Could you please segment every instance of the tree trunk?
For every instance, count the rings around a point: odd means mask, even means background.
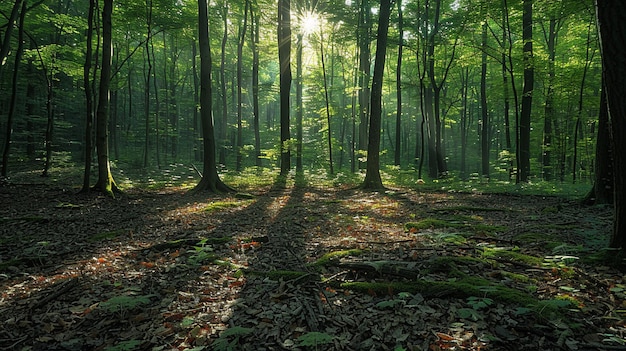
[[[219,120],[218,133],[219,159],[219,164],[226,165],[226,143],[228,127],[228,109],[226,75],[226,48],[228,37],[228,2],[224,0],[222,12],[223,28],[223,34],[221,44],[220,76],[221,109],[221,115]]]
[[[404,31],[403,30],[403,24],[402,1],[397,0],[398,20],[399,41],[398,44],[398,55],[396,69],[396,93],[397,105],[395,129],[395,143],[394,164],[400,167],[401,161],[401,138],[402,104],[402,84],[401,80],[402,76],[401,71],[402,70],[403,42]]]
[[[542,157],[543,179],[550,182],[553,178],[553,168],[551,164],[552,141],[553,133],[552,129],[553,121],[555,120],[554,99],[555,64],[556,53],[557,19],[551,15],[547,37],[548,65],[548,81],[545,102],[544,115],[545,113],[544,122],[543,151]]]
[[[6,178],[8,174],[8,162],[10,154],[10,149],[12,137],[13,122],[16,111],[18,88],[19,68],[23,52],[24,40],[24,20],[26,12],[26,2],[23,2],[19,20],[18,31],[18,46],[16,51],[13,72],[11,90],[10,105],[8,113],[6,125],[5,144],[3,152],[2,166],[1,175]]]
[[[370,58],[371,52],[370,48],[371,26],[371,9],[369,4],[369,0],[361,0],[359,15],[358,41],[359,51],[359,85],[360,89],[359,98],[359,137],[358,148],[361,152],[367,150],[368,132],[368,122],[370,114],[370,85],[371,63]]]
[[[597,204],[613,204],[613,180],[612,159],[615,157],[612,155],[610,135],[611,137],[608,108],[606,98],[606,89],[603,88],[601,92],[600,108],[598,120],[598,132],[596,141],[595,174],[594,186],[586,198],[586,202]]]
[[[619,0],[596,0],[597,12],[601,46],[602,50],[603,74],[607,96],[608,108],[610,119],[613,157],[614,193],[614,222],[613,233],[609,245],[612,248],[624,249],[626,242],[626,206],[624,202],[626,198],[626,106],[624,99],[626,92],[626,50],[626,2]]]
[[[482,26],[481,43],[482,48],[481,67],[481,83],[480,87],[481,111],[481,169],[482,177],[489,180],[490,174],[490,137],[491,127],[488,110],[487,99],[487,86],[486,82],[487,74],[487,23],[483,22]]]
[[[291,168],[291,146],[289,145],[291,136],[290,131],[290,90],[292,78],[291,67],[291,29],[290,18],[291,4],[290,0],[278,0],[278,43],[280,71],[280,123],[281,127],[280,138],[280,153],[281,157],[280,172],[281,175],[287,175]]]
[[[211,76],[212,62],[210,47],[209,33],[207,0],[198,0],[198,27],[199,33],[198,37],[201,64],[200,65],[200,115],[202,127],[204,156],[203,163],[203,173],[200,182],[194,187],[193,192],[208,191],[213,193],[224,192],[230,192],[234,190],[222,182],[217,172],[216,152],[214,130],[212,114],[212,80]]]
[[[533,13],[532,9],[533,5],[533,0],[523,0],[523,39],[524,43],[523,50],[524,76],[524,81],[522,99],[522,106],[519,125],[519,156],[518,167],[520,174],[519,178],[521,182],[528,182],[530,175],[530,141],[531,119],[532,98],[534,86],[533,38],[532,19]]]
[[[382,87],[386,54],[389,24],[389,19],[391,11],[391,0],[381,0],[379,14],[375,63],[372,82],[371,99],[371,113],[369,130],[367,162],[365,179],[362,188],[375,190],[384,188],[382,182],[379,169],[380,165],[380,144],[381,130],[382,108]]]
[[[260,116],[259,101],[259,50],[258,45],[260,38],[260,13],[258,8],[255,9],[251,6],[251,22],[252,26],[251,33],[252,36],[251,43],[253,55],[252,80],[253,112],[254,141],[255,149],[255,163],[257,167],[262,167],[260,132],[260,124],[259,120]]]
[[[242,93],[243,87],[243,47],[245,43],[248,16],[249,0],[246,0],[244,7],[243,21],[239,28],[239,34],[237,50],[237,125],[237,136],[236,159],[236,171],[239,172],[242,170],[243,149],[243,125],[242,121],[243,115],[243,97]]]
[[[0,43],[0,69],[3,65],[4,59],[6,58],[10,50],[10,44],[12,33],[14,27],[13,24],[17,20],[19,13],[20,9],[22,6],[23,0],[15,0],[12,10],[7,22],[3,40]]]
[[[113,196],[114,192],[118,190],[110,169],[108,135],[108,123],[110,107],[110,88],[112,57],[112,20],[113,0],[104,0],[104,6],[102,12],[102,53],[101,72],[99,90],[99,98],[96,117],[96,141],[98,165],[98,180],[94,188],[101,191],[110,196]]]
[[[326,112],[328,130],[327,139],[327,143],[329,155],[329,171],[331,175],[334,174],[333,160],[332,143],[332,134],[330,106],[328,88],[326,69],[325,64],[324,51],[323,44],[324,46],[323,37],[323,32],[320,27],[320,51],[322,68],[324,92]]]
[[[83,184],[81,192],[88,192],[90,189],[90,181],[93,145],[94,100],[94,97],[91,88],[91,83],[90,79],[91,75],[93,55],[93,47],[92,43],[94,30],[94,17],[96,6],[96,0],[90,0],[87,21],[87,35],[85,61],[83,69],[83,87],[85,91],[86,105],[85,132],[85,144],[84,148],[85,156],[84,165]]]
[[[303,34],[299,33],[297,37],[296,58],[296,172],[300,174],[303,170],[303,162],[302,158],[303,148],[303,70],[302,66],[303,54]]]

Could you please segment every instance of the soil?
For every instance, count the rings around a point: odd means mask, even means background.
[[[175,187],[153,190],[128,189],[114,200],[96,193],[78,194],[70,183],[23,181],[0,185],[0,350],[519,350],[625,350],[626,283],[621,271],[590,260],[593,255],[605,251],[612,216],[610,207],[590,206],[556,197],[524,196],[423,191],[419,189],[390,189],[385,192],[364,192],[356,189],[295,186],[252,189],[249,194],[214,195],[192,194]]]

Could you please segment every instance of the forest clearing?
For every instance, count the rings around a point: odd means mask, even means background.
[[[178,185],[128,188],[123,195],[112,198],[95,193],[80,195],[69,177],[43,179],[31,171],[0,187],[0,317],[0,350],[599,350],[626,349],[623,333],[626,283],[621,272],[593,259],[605,250],[612,222],[610,206],[589,206],[558,196],[496,194],[428,188],[389,188],[384,192],[366,192],[352,187],[331,185],[312,178],[279,182],[264,174],[265,184],[238,184],[246,192],[229,195],[192,195]]]

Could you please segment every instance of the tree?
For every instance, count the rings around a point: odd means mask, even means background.
[[[12,85],[10,103],[7,120],[5,139],[5,145],[3,153],[1,175],[5,178],[8,174],[8,162],[10,150],[12,135],[14,115],[16,114],[16,107],[18,91],[17,92],[18,86],[19,68],[23,52],[24,40],[24,20],[26,12],[26,2],[23,1],[19,19],[18,40],[18,46],[15,57],[12,79]]]
[[[522,182],[528,182],[530,174],[530,141],[532,102],[534,83],[533,41],[532,17],[533,0],[523,0],[523,38],[524,44],[523,46],[524,80],[522,96],[522,105],[518,129],[519,138],[518,149],[518,179]]]
[[[626,104],[623,99],[626,94],[626,87],[623,83],[626,79],[626,44],[626,2],[619,0],[596,0],[596,5],[600,38],[603,67],[604,86],[606,90],[611,129],[611,139],[613,151],[614,205],[614,224],[613,231],[609,245],[611,248],[624,249],[626,242],[626,184]]]
[[[292,78],[291,67],[291,30],[290,17],[291,5],[290,0],[278,0],[278,45],[280,73],[280,153],[281,157],[280,172],[281,175],[285,175],[291,170],[291,152],[290,141],[291,137],[290,130],[290,91]]]
[[[211,74],[212,62],[209,35],[208,12],[207,0],[198,0],[198,39],[200,54],[200,114],[202,129],[204,154],[203,152],[203,170],[202,177],[199,183],[194,187],[193,191],[196,192],[207,190],[214,193],[223,192],[230,192],[234,190],[222,182],[217,172],[216,152],[214,130],[212,112],[212,82]]]
[[[99,96],[96,118],[96,142],[98,166],[98,180],[94,188],[107,194],[113,197],[114,192],[119,191],[110,171],[108,122],[110,110],[110,90],[112,58],[112,22],[113,0],[104,0],[104,6],[102,12],[102,56],[100,76]]]
[[[83,68],[83,87],[85,91],[86,110],[85,127],[85,154],[82,192],[89,192],[90,180],[93,145],[93,132],[94,110],[94,97],[91,89],[92,85],[90,78],[92,69],[93,51],[94,18],[96,7],[96,0],[89,0],[89,6],[87,23],[87,27],[85,62]]]
[[[378,24],[376,51],[371,93],[371,112],[369,128],[367,163],[366,168],[366,175],[362,187],[365,189],[375,190],[384,188],[380,174],[380,146],[381,130],[382,108],[382,88],[388,37],[389,23],[392,1],[390,0],[381,0],[380,5]]]
[[[398,46],[398,53],[396,71],[396,93],[397,105],[395,129],[395,143],[394,164],[400,166],[401,146],[402,104],[402,82],[401,80],[402,76],[401,72],[402,70],[404,35],[403,23],[402,0],[397,0],[398,22],[398,32],[399,37]]]

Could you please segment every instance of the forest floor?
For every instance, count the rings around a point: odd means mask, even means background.
[[[525,196],[398,189],[372,193],[349,188],[277,184],[234,195],[192,195],[176,186],[153,190],[130,189],[114,199],[94,194],[76,194],[75,184],[33,178],[21,178],[0,186],[0,350],[586,350],[626,350],[626,278],[619,270],[591,261],[593,255],[604,250],[611,229],[611,208],[587,205],[557,197]]]

